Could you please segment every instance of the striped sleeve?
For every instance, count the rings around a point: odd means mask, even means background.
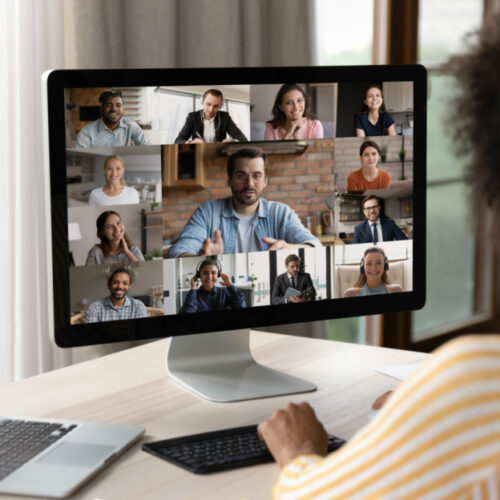
[[[497,469],[500,465],[500,335],[462,337],[452,341],[440,348],[407,379],[390,398],[374,420],[359,432],[343,448],[323,459],[311,456],[299,457],[284,468],[274,490],[274,499],[399,500],[456,499],[493,500],[499,498]]]

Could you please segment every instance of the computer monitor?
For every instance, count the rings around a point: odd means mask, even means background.
[[[315,67],[103,70],[59,70],[46,73],[46,188],[50,214],[49,291],[52,311],[51,337],[60,348],[172,336],[166,367],[173,378],[211,400],[227,401],[315,390],[314,385],[255,363],[249,349],[249,328],[416,309],[424,305],[425,293],[426,84],[426,70],[420,66],[352,66],[348,67]]]

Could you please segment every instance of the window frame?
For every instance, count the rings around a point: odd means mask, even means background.
[[[490,224],[492,214],[484,213],[482,219],[487,223],[475,228],[474,299],[473,307],[475,312],[469,318],[444,324],[434,330],[435,334],[419,341],[412,341],[412,312],[401,312],[382,315],[380,321],[380,346],[428,352],[436,348],[445,342],[460,335],[475,333],[486,333],[500,330],[500,248],[492,248]],[[388,0],[387,64],[413,64],[417,63],[419,0],[409,0],[402,2],[395,0]],[[448,185],[464,181],[463,177],[441,180],[427,181],[427,189],[440,185]],[[500,5],[500,0],[484,0],[483,20],[489,12]],[[429,74],[438,70],[429,69]]]

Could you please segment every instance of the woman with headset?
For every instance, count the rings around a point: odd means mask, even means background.
[[[190,313],[214,311],[220,311],[230,309],[244,308],[246,305],[242,292],[235,287],[231,282],[228,276],[222,272],[221,266],[217,260],[212,258],[203,260],[197,267],[196,272],[190,282],[190,289],[184,301],[181,311],[183,313]],[[216,286],[219,278],[221,286]]]
[[[401,292],[403,291],[401,286],[397,284],[389,284],[388,274],[389,266],[388,260],[383,249],[376,247],[370,247],[365,252],[361,261],[360,268],[360,274],[358,279],[354,286],[345,291],[344,297],[356,297]]]
[[[282,85],[276,96],[272,111],[273,118],[266,123],[265,140],[287,140],[310,139],[323,138],[324,134],[322,124],[310,110],[310,98],[303,88],[299,84],[292,83]]]
[[[99,215],[96,222],[97,232],[97,236],[100,240],[100,243],[95,245],[89,252],[85,265],[90,265],[137,262],[145,260],[143,255],[139,248],[131,243],[119,214],[114,211],[105,211]]]

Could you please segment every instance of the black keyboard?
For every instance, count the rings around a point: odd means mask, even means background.
[[[0,481],[20,467],[76,427],[76,425],[65,426],[60,423],[55,423],[26,420],[8,419],[0,420]]]
[[[241,427],[187,436],[148,443],[143,444],[142,449],[171,463],[198,474],[204,474],[271,462],[274,460],[265,443],[259,436],[256,425]],[[341,447],[346,441],[333,436],[329,436],[328,445],[328,452],[333,451]]]

